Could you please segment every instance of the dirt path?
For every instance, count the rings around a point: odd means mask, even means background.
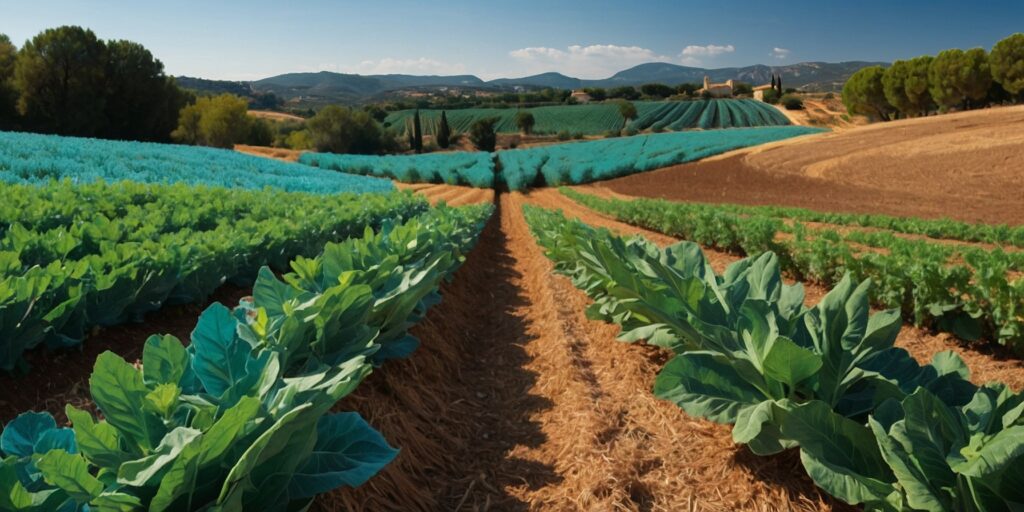
[[[794,455],[760,459],[732,443],[729,427],[687,417],[677,406],[656,399],[650,391],[667,354],[651,347],[616,342],[617,327],[586,319],[583,311],[590,301],[565,278],[553,275],[551,265],[535,242],[521,214],[522,195],[501,195],[498,212],[479,244],[444,295],[444,300],[413,332],[423,340],[422,351],[373,375],[344,406],[354,405],[403,450],[398,460],[363,488],[335,493],[319,502],[320,509],[489,510],[820,510],[833,508],[806,477]]]
[[[260,146],[255,146],[238,144],[234,146],[234,150],[239,152],[256,156],[290,162],[297,162],[303,151],[293,150],[285,148],[279,148]]]
[[[935,353],[945,350],[955,350],[962,356],[971,369],[973,382],[981,383],[992,381],[1004,382],[1016,389],[1024,389],[1024,362],[1001,348],[988,343],[967,344],[950,335],[942,333],[934,334],[911,325],[904,325],[896,344],[906,349],[919,361],[928,362]],[[568,215],[576,217],[593,226],[604,227],[621,234],[640,234],[663,246],[676,242],[675,238],[620,222],[610,217],[589,209],[573,201],[554,189],[533,190],[528,197],[528,202],[549,208],[562,209]],[[703,248],[704,252],[717,272],[721,272],[730,263],[737,260],[739,256]],[[805,283],[807,305],[815,304],[829,291],[821,286]]]

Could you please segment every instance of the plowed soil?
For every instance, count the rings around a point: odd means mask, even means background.
[[[395,182],[395,187],[401,190],[411,190],[426,197],[433,206],[442,201],[451,206],[461,206],[473,204],[490,203],[494,202],[495,194],[494,189],[484,189],[471,187],[440,184],[410,184]]]
[[[629,195],[714,203],[796,206],[818,210],[937,218],[946,217],[971,222],[1024,224],[1024,121],[1024,106],[991,109],[875,124],[830,134],[799,138],[740,151],[725,156],[638,174],[593,185]]]
[[[651,392],[656,373],[665,362],[666,353],[647,346],[616,342],[617,327],[586,319],[583,311],[590,301],[565,278],[552,275],[552,267],[532,238],[521,212],[520,203],[535,200],[516,194],[500,196],[498,210],[476,249],[445,292],[443,301],[414,331],[424,345],[411,359],[390,365],[370,377],[341,407],[357,409],[402,450],[397,460],[361,489],[339,491],[318,500],[319,510],[794,510],[847,509],[826,499],[807,478],[793,453],[762,459],[733,444],[729,427],[689,417],[674,405],[656,399]]]

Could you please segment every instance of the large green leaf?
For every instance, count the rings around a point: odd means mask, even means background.
[[[143,376],[146,386],[153,386],[166,383],[179,384],[185,374],[189,364],[189,356],[183,344],[176,338],[170,335],[158,336],[153,335],[146,340],[143,351]]]
[[[317,442],[309,459],[293,476],[288,490],[289,500],[297,500],[312,497],[318,494],[327,492],[340,486],[359,487],[391,461],[398,451],[390,447],[379,433],[371,427],[356,413],[339,413],[325,416],[317,423]]]
[[[66,414],[73,425],[77,444],[83,456],[94,465],[111,470],[116,470],[122,463],[131,457],[121,450],[117,428],[106,422],[95,422],[92,416],[88,412],[77,409],[69,404],[65,409]]]
[[[188,444],[195,442],[203,435],[200,431],[185,427],[177,427],[166,434],[152,454],[137,460],[129,461],[122,464],[118,471],[117,480],[120,484],[140,487],[149,485],[163,473],[174,461]]]
[[[790,339],[783,337],[776,337],[772,343],[768,353],[763,362],[763,366],[766,376],[786,384],[791,388],[815,375],[823,364],[821,357],[810,350],[799,346]]]
[[[43,474],[46,482],[61,489],[79,503],[87,503],[103,491],[104,485],[89,472],[88,465],[85,459],[78,455],[70,454],[63,450],[53,450],[40,457],[35,463]]]
[[[734,441],[739,444],[745,444],[754,453],[760,455],[771,455],[796,446],[796,442],[784,438],[781,431],[781,425],[787,412],[786,407],[790,406],[788,401],[776,402],[767,400],[756,405],[742,409],[737,416],[732,433]]]
[[[0,449],[4,454],[22,457],[30,457],[34,452],[34,446],[45,433],[57,428],[56,422],[50,414],[43,412],[27,412],[21,414],[7,424],[0,435]]]
[[[676,356],[661,370],[655,380],[654,393],[658,398],[674,402],[691,415],[704,418],[721,423],[735,423],[737,415],[741,409],[761,402],[767,398],[757,389],[741,378],[734,368],[713,353],[693,351]]]
[[[144,509],[142,501],[140,498],[132,495],[118,492],[108,492],[102,494],[94,499],[90,504],[90,510],[94,509],[100,512],[133,512]]]
[[[139,454],[148,453],[163,436],[166,430],[159,418],[147,410],[146,403],[146,396],[150,391],[145,387],[141,373],[113,352],[106,351],[97,358],[89,383],[93,399],[102,412],[108,423],[114,426]]]
[[[269,508],[280,502],[289,483],[277,477],[284,474],[292,474],[308,457],[316,442],[316,422],[319,416],[312,405],[302,405],[285,413],[250,446],[231,469],[223,485],[216,503],[221,506],[227,503],[250,503]]]
[[[830,494],[851,504],[878,502],[885,502],[894,489],[895,478],[882,456],[870,430],[865,426],[834,413],[826,402],[812,401],[805,404],[791,406],[781,427],[782,436],[800,443],[801,459],[807,472],[816,483]]]
[[[239,379],[244,375],[246,362],[249,358],[250,346],[236,337],[237,322],[228,308],[218,303],[214,303],[201,314],[191,337],[194,357],[193,362],[195,371],[206,390],[212,395],[219,397]]]
[[[60,489],[50,489],[38,492],[29,492],[19,480],[13,463],[6,460],[0,460],[0,510],[6,510],[25,512],[47,512],[56,510],[69,499],[68,495]]]

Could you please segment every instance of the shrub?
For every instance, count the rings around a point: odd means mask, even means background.
[[[768,89],[763,91],[763,101],[770,104],[774,104],[778,103],[780,96],[779,92],[775,89]]]
[[[520,111],[515,114],[514,118],[514,122],[521,132],[528,135],[532,133],[535,123],[535,119],[533,114],[527,111]]]
[[[295,150],[307,150],[314,149],[314,145],[312,140],[309,135],[309,132],[305,130],[298,130],[292,132],[285,138],[284,143],[286,147]]]
[[[827,100],[831,100],[835,98],[835,96],[833,93],[829,92],[824,95],[824,99]]]
[[[786,94],[780,99],[780,103],[788,110],[800,110],[804,108],[802,99],[798,96],[794,94]]]
[[[250,145],[259,146],[269,146],[273,144],[275,136],[273,127],[267,120],[257,118],[250,120],[250,126],[248,135],[245,142]]]
[[[368,112],[362,110],[354,111],[348,108],[332,105],[324,108],[306,123],[312,145],[319,151],[337,153],[375,154],[384,152],[394,146],[389,133],[384,131]]]
[[[571,136],[569,132],[562,130],[564,131],[559,131],[556,136],[559,141],[566,141],[570,140]]]
[[[470,128],[469,137],[475,148],[481,151],[494,152],[496,144],[496,138],[495,125],[499,119],[497,118],[487,118],[475,121]]]
[[[248,101],[232,94],[224,94],[219,96],[199,98],[195,104],[184,107],[180,112],[178,128],[172,132],[172,138],[180,143],[226,148],[230,148],[235,144],[245,142],[249,135],[252,119],[247,115]]]

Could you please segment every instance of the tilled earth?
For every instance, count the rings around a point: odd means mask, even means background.
[[[628,195],[713,203],[796,206],[817,210],[939,218],[946,217],[964,221],[1024,225],[1024,106],[997,108],[883,123],[836,133],[797,138],[738,151],[725,155],[599,183],[592,185]]]

